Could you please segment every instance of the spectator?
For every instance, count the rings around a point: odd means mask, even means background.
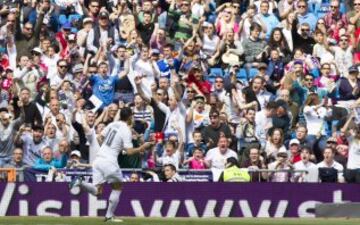
[[[2,167],[10,161],[14,148],[14,142],[13,142],[17,131],[21,125],[24,121],[24,114],[22,105],[18,105],[21,109],[21,115],[18,119],[13,120],[11,115],[5,110],[0,111],[0,138],[1,136],[0,143],[0,168]]]
[[[298,1],[297,2],[297,19],[298,19],[300,24],[308,23],[310,26],[311,31],[314,31],[317,19],[314,14],[310,13],[308,7],[308,2],[304,0],[300,0]]]
[[[358,126],[354,129],[352,129],[348,132],[350,125],[351,122],[354,117],[354,113],[352,113],[349,118],[347,122],[342,129],[342,132],[349,134],[348,136],[349,146],[349,152],[348,161],[346,167],[347,169],[345,173],[345,177],[347,182],[352,183],[360,183],[360,166],[359,161],[360,161],[358,153],[360,149],[360,130]]]
[[[265,181],[267,177],[267,173],[265,172],[259,172],[255,170],[262,169],[267,169],[266,164],[262,156],[260,156],[260,150],[256,148],[251,148],[249,151],[249,155],[248,159],[242,162],[241,167],[242,168],[246,168],[250,171],[249,172],[251,178],[250,181],[253,182],[260,182]]]
[[[202,133],[203,139],[206,144],[208,149],[210,149],[214,148],[218,145],[219,141],[222,136],[230,140],[231,136],[231,132],[229,126],[223,123],[220,123],[219,115],[220,115],[218,111],[216,110],[211,110],[209,114],[210,121],[210,125],[206,126],[203,130]]]
[[[39,7],[39,16],[34,22],[36,21],[35,30],[33,26],[33,25],[30,21],[25,23],[22,28],[18,16],[17,19],[16,23],[15,42],[18,56],[22,56],[26,55],[26,56],[30,57],[31,50],[39,44],[40,37],[40,33],[41,25],[43,21],[45,15],[46,7],[48,7],[43,5]]]
[[[222,136],[219,140],[218,143],[218,147],[210,149],[207,153],[205,159],[205,163],[207,167],[216,170],[220,172],[225,168],[225,163],[227,158],[233,157],[238,158],[236,152],[228,148],[229,143],[226,137]],[[221,173],[216,173],[218,174],[214,174],[215,181],[217,181]]]
[[[260,144],[258,139],[256,135],[256,128],[255,119],[256,111],[253,109],[247,109],[244,117],[236,129],[236,136],[238,140],[238,145],[240,145],[239,149],[242,156],[242,162],[245,158],[247,154],[248,156],[248,150],[252,147],[256,148],[260,148]]]
[[[19,105],[23,107],[25,115],[25,123],[35,125],[42,125],[43,121],[42,122],[42,117],[35,103],[36,102],[31,101],[30,92],[31,91],[27,88],[25,87],[20,90],[20,98],[16,97],[12,98],[14,103],[13,105],[15,114],[15,118],[19,117],[21,111],[20,110]]]
[[[273,162],[267,165],[269,170],[275,170],[272,172],[270,172],[269,177],[271,182],[288,182],[290,178],[291,174],[287,171],[276,171],[279,170],[288,170],[293,169],[293,168],[291,164],[288,160],[288,154],[285,152],[279,152],[276,157],[276,161]]]
[[[192,157],[191,157],[183,162],[184,165],[188,164],[189,165],[189,169],[193,169],[197,170],[206,169],[206,165],[204,161],[204,152],[199,148],[194,148]]]
[[[339,92],[340,96],[340,100],[354,100],[360,97],[360,81],[358,78],[358,76],[359,72],[357,67],[355,66],[353,66],[349,68],[348,73],[349,73],[348,77],[345,77],[341,78],[340,83]]]
[[[342,183],[345,181],[343,176],[344,170],[343,166],[339,163],[334,160],[334,156],[335,154],[333,149],[326,147],[323,152],[323,156],[324,160],[317,164],[317,166],[319,169],[319,181],[324,182],[337,182]]]
[[[318,182],[318,168],[314,163],[310,161],[312,152],[311,153],[311,149],[305,147],[301,149],[301,161],[296,162],[294,165],[294,169],[297,170],[304,170],[307,172],[303,172],[295,173],[293,179],[297,182]]]
[[[24,182],[24,170],[26,166],[23,161],[23,150],[20,148],[15,148],[13,151],[12,160],[7,164],[2,167],[7,168],[13,168],[17,169],[16,176],[16,181],[19,182]]]
[[[358,0],[354,0],[353,3],[354,1],[353,5],[354,9],[348,12],[347,13],[347,18],[350,24],[355,26],[355,29],[358,29],[360,26],[360,1]]]
[[[294,164],[300,161],[301,160],[300,151],[300,142],[296,139],[292,139],[289,144],[289,159],[291,164]]]
[[[329,12],[324,16],[324,20],[325,24],[327,30],[326,30],[330,37],[334,37],[334,34],[337,30],[338,29],[342,27],[346,27],[348,24],[348,22],[346,16],[340,12],[340,1],[338,0],[334,0],[330,1],[330,12]]]
[[[16,135],[15,142],[17,146],[20,146],[23,150],[23,162],[28,166],[32,166],[35,162],[37,159],[41,157],[41,150],[48,145],[44,138],[43,139],[44,131],[44,127],[40,125],[34,125],[30,131],[25,127],[20,127],[18,134]]]
[[[93,52],[94,53],[98,52],[101,46],[108,46],[112,44],[120,44],[119,37],[119,33],[117,29],[112,26],[109,25],[110,21],[109,20],[109,13],[106,11],[101,11],[99,14],[98,26],[96,24],[92,30],[91,29],[87,37],[87,48],[88,50]]]
[[[45,147],[42,151],[42,157],[36,160],[35,164],[33,166],[34,169],[47,172],[51,169],[56,168],[64,168],[66,165],[68,157],[67,158],[66,152],[63,152],[60,160],[54,158],[53,155],[53,150],[49,147]]]
[[[278,154],[278,153],[283,152],[287,153],[287,150],[283,143],[284,143],[284,134],[282,130],[283,129],[275,128],[269,133],[269,137],[265,147],[265,150],[267,158],[271,161],[275,161],[274,160]],[[290,144],[291,146],[291,141]]]
[[[266,32],[264,31],[266,34],[265,38],[268,40],[270,37],[274,29],[279,23],[279,21],[277,17],[271,12],[269,12],[269,2],[267,1],[261,1],[260,6],[260,12],[256,17],[262,22],[264,27],[266,27]]]

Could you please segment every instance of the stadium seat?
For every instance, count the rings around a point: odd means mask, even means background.
[[[258,69],[254,68],[251,68],[250,71],[249,79],[251,79],[255,77],[259,72]]]
[[[58,20],[60,25],[62,25],[68,22],[68,20],[66,16],[67,15],[62,14],[60,15],[59,16]]]
[[[217,76],[224,76],[223,70],[220,68],[211,68],[210,70],[210,74]]]
[[[314,12],[317,17],[320,18],[324,17],[330,10],[330,4],[328,3],[323,3],[319,5],[316,5],[315,8],[315,12]]]

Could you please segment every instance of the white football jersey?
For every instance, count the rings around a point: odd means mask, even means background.
[[[132,148],[133,147],[132,142],[132,134],[131,130],[125,122],[121,121],[111,122],[102,132],[102,135],[105,137],[103,142],[98,152],[96,157],[99,158],[107,159],[113,161],[117,161],[118,156],[120,152],[128,148]]]

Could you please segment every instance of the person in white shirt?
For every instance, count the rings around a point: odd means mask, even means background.
[[[296,182],[318,182],[318,168],[315,164],[310,161],[311,151],[311,149],[305,147],[301,149],[301,161],[297,162],[293,165],[295,171],[298,170],[306,170],[306,172],[299,172],[295,173],[292,180]]]
[[[117,161],[119,154],[126,155],[130,155],[143,152],[151,146],[151,143],[145,143],[137,148],[133,148],[132,141],[132,133],[130,127],[127,125],[131,123],[132,116],[132,112],[130,108],[123,108],[120,113],[120,121],[113,122],[106,127],[101,134],[102,144],[100,148],[97,152],[96,158],[93,163],[93,180],[92,184],[84,182],[78,177],[73,180],[70,184],[70,188],[78,186],[95,196],[102,195],[103,185],[106,182],[111,183],[112,191],[109,197],[109,203],[104,221],[108,221],[121,222],[114,219],[114,213],[119,202],[119,201],[123,179],[121,171]]]
[[[72,75],[68,73],[68,64],[66,60],[64,59],[59,59],[57,62],[57,69],[55,74],[51,74],[49,73],[48,72],[47,77],[50,81],[50,86],[58,88],[64,80],[72,80],[73,78],[73,76]]]
[[[136,61],[134,65],[133,70],[134,77],[141,77],[142,79],[141,87],[147,97],[149,98],[152,96],[151,87],[155,82],[155,78],[159,77],[160,73],[160,71],[158,67],[156,62],[151,60],[149,56],[149,49],[146,45],[141,48],[141,54],[140,59]]]
[[[330,169],[331,168],[337,170],[337,182],[342,183],[346,182],[345,181],[343,174],[344,167],[339,163],[334,160],[334,156],[335,154],[333,149],[328,147],[326,147],[323,152],[324,160],[321,162],[317,164],[317,166],[319,170],[319,181],[323,181],[324,183],[324,177],[322,177],[321,172],[320,170],[324,168]],[[326,181],[329,182],[331,181]]]
[[[322,104],[317,93],[310,93],[307,98],[304,104],[305,105],[303,110],[307,128],[308,132],[308,139],[311,144],[309,145],[314,146],[314,152],[318,160],[322,159],[320,152],[325,148],[327,139],[325,130],[326,126],[325,118],[331,115],[331,109],[325,106],[323,102]]]
[[[269,92],[265,90],[265,83],[266,83],[264,78],[260,76],[256,76],[252,81],[251,86],[256,95],[256,97],[260,105],[260,109],[261,109],[265,108],[266,104],[271,101],[272,96],[273,95]]]
[[[353,111],[344,126],[340,131],[348,135],[349,149],[348,153],[347,168],[345,175],[346,179],[347,182],[352,183],[360,183],[360,128],[358,124],[356,128],[357,129],[350,129],[349,131],[349,127],[355,117],[355,113]]]
[[[228,140],[225,136],[221,136],[219,139],[218,143],[218,147],[209,150],[207,153],[204,161],[207,167],[212,169],[215,173],[214,174],[214,180],[217,181],[219,177],[221,172],[225,169],[225,165],[228,158],[233,157],[237,158],[238,159],[237,153],[231,149],[228,148],[229,144]],[[216,173],[217,176],[215,176]]]

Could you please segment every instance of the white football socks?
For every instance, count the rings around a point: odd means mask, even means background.
[[[121,191],[119,190],[112,190],[112,191],[109,197],[108,206],[106,214],[106,218],[110,218],[114,216],[114,213],[118,205],[120,196],[121,195]]]

